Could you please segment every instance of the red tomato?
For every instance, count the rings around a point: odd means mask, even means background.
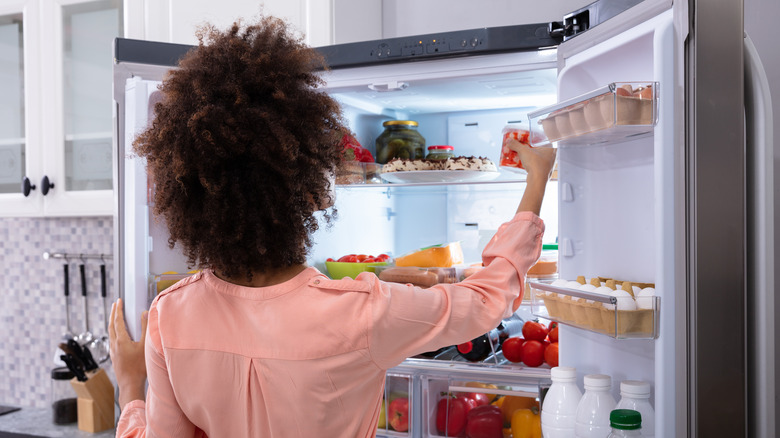
[[[360,254],[358,255],[357,256],[357,260],[358,262],[362,262],[367,258],[370,256],[364,254]]]
[[[457,397],[444,397],[437,403],[436,414],[436,427],[438,432],[444,436],[459,436],[463,431],[466,425],[466,418],[469,408],[464,399]]]
[[[548,331],[552,330],[554,328],[558,327],[558,323],[555,321],[551,321],[548,326]]]
[[[531,367],[538,367],[544,363],[544,354],[545,348],[542,342],[534,340],[528,340],[523,344],[522,353],[522,359],[525,364]]]
[[[473,409],[467,414],[466,437],[471,438],[503,438],[503,416],[499,407],[494,405],[485,405]]]
[[[548,336],[550,342],[553,343],[557,343],[558,341],[558,327],[556,326],[549,331]]]
[[[530,340],[543,341],[547,335],[547,328],[542,324],[538,322],[534,321],[526,321],[523,326],[522,331],[522,335],[526,340]]]
[[[327,257],[326,262],[334,262],[337,261],[332,258],[328,258]]]
[[[376,259],[374,257],[370,256],[369,256],[360,262],[365,263],[372,263],[376,262]]]
[[[350,254],[342,256],[338,260],[337,258],[337,262],[353,262],[357,261],[357,256],[354,254]]]
[[[547,363],[552,367],[557,367],[559,364],[559,347],[557,341],[556,343],[552,343],[545,349],[544,354],[544,359],[546,363]]]
[[[518,363],[522,362],[522,347],[525,340],[519,337],[510,337],[503,342],[502,347],[503,353],[505,358],[511,362]]]

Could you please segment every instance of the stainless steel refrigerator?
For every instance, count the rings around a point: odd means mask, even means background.
[[[534,131],[540,118],[593,99],[613,84],[628,82],[654,85],[652,121],[639,128],[614,126],[601,133],[549,140],[558,150],[559,170],[547,219],[548,237],[559,244],[559,277],[606,275],[654,283],[658,298],[652,335],[626,339],[565,323],[560,326],[561,364],[575,366],[580,374],[610,374],[615,388],[622,379],[651,381],[655,436],[777,436],[775,307],[775,201],[776,197],[773,99],[763,64],[778,65],[777,51],[758,51],[745,31],[744,9],[750,1],[597,1],[554,22],[471,30],[320,47],[332,69],[324,73],[327,91],[339,100],[357,138],[370,149],[385,119],[416,119],[429,144],[452,144],[461,155],[481,155],[499,161],[501,127],[508,122],[521,122]],[[505,171],[494,181],[405,182],[340,186],[336,195],[341,219],[331,230],[319,232],[308,262],[324,271],[324,259],[354,252],[403,252],[437,242],[462,240],[467,257],[474,258],[500,222],[509,218],[524,186],[523,174]],[[168,249],[165,227],[151,219],[148,187],[143,162],[129,155],[133,136],[149,122],[149,101],[163,75],[189,47],[180,45],[119,39],[115,46],[116,162],[115,259],[117,263],[116,287],[125,300],[129,325],[138,334],[137,321],[169,271],[186,272],[188,267],[176,249]],[[452,376],[508,382],[530,392],[545,386],[550,371],[499,364],[471,364],[410,360],[390,373],[408,377],[410,391],[415,391],[412,429],[405,434],[384,430],[385,436],[435,436],[431,430],[432,400],[428,397],[440,380],[460,382]],[[528,313],[546,312],[531,305]],[[772,26],[770,14],[760,22]]]

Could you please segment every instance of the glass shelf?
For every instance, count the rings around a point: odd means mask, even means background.
[[[658,337],[660,298],[656,296],[639,298],[647,301],[647,308],[638,308],[634,310],[619,310],[617,297],[594,293],[556,286],[539,282],[530,282],[532,306],[532,313],[536,316],[572,326],[585,330],[606,335],[618,339],[653,339]]]
[[[423,175],[415,172],[406,172],[409,176],[406,182],[388,182],[381,178],[381,172],[373,169],[374,163],[355,163],[348,178],[337,178],[335,187],[342,188],[400,187],[440,186],[455,185],[491,184],[514,183],[525,183],[527,174],[524,170],[511,170],[500,166],[497,172],[480,172],[484,174],[497,174],[486,178],[481,178],[475,172],[469,173],[463,172],[463,177],[457,177],[459,171],[429,171]],[[441,172],[438,179],[435,172]],[[404,172],[392,172],[396,174],[404,174]]]
[[[643,137],[652,134],[657,117],[658,82],[615,82],[577,97],[528,113],[531,134],[530,140],[533,147],[552,145],[556,147],[583,146]]]

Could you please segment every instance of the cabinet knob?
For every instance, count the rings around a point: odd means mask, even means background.
[[[48,194],[49,190],[54,188],[55,187],[54,183],[50,182],[50,181],[47,175],[42,178],[41,185],[41,192],[44,196]]]
[[[22,194],[26,197],[29,195],[31,191],[36,189],[36,186],[30,182],[29,178],[25,176],[22,180]]]

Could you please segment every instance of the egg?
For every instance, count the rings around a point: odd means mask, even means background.
[[[632,286],[632,291],[634,296],[636,297],[642,289],[640,287],[633,285]]]
[[[593,291],[595,292],[593,293],[598,293],[604,295],[610,295],[613,291],[614,290],[610,288],[605,286],[602,286]]]
[[[614,290],[609,295],[617,297],[616,310],[636,310],[636,303],[633,298],[628,292],[621,290]],[[603,303],[603,306],[608,309],[613,309],[612,304],[608,303]]]
[[[592,292],[596,290],[597,288],[591,284],[584,284],[579,287],[580,290],[588,292]]]
[[[564,287],[571,289],[580,289],[581,284],[579,282],[575,281],[568,281]]]
[[[636,302],[637,308],[642,309],[653,309],[653,298],[651,298],[655,296],[655,289],[651,287],[642,289],[637,295]]]
[[[559,287],[565,287],[565,286],[568,282],[567,280],[563,279],[557,279],[551,283],[552,286]]]

